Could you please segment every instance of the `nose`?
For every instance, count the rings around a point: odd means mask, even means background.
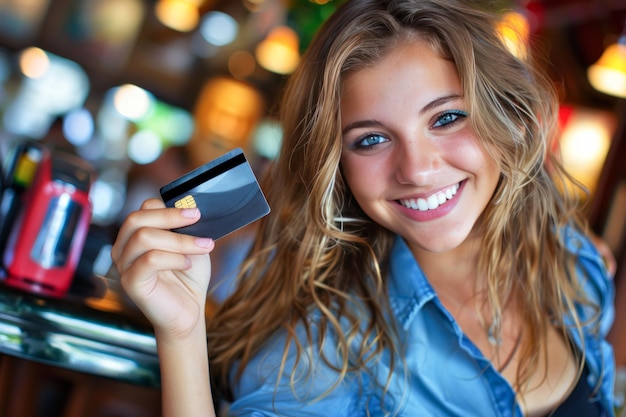
[[[403,146],[397,147],[395,176],[397,181],[401,184],[421,186],[427,186],[432,184],[438,169],[438,153],[435,146],[427,140],[416,140],[406,141]]]

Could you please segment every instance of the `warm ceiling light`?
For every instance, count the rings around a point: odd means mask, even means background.
[[[170,28],[182,32],[189,32],[197,27],[200,17],[197,1],[191,0],[159,0],[155,7],[155,12],[157,17],[161,23]]]
[[[530,25],[525,15],[516,11],[510,11],[503,15],[497,27],[498,32],[506,46],[512,54],[519,58],[525,58],[527,54],[527,46],[530,33]]]
[[[604,93],[622,98],[626,98],[626,34],[622,34],[617,43],[610,45],[604,52],[598,61],[588,68],[588,78],[592,86],[599,91]]]
[[[259,90],[251,84],[228,77],[220,77],[207,80],[200,93],[194,111],[196,129],[192,138],[186,146],[191,165],[195,167],[201,165],[231,149],[238,147],[246,149],[249,145],[252,135],[265,109],[265,104],[263,96]]]
[[[294,71],[298,64],[300,59],[299,50],[299,38],[295,31],[285,26],[281,26],[273,29],[263,41],[256,47],[256,57],[260,65],[264,68],[272,72],[280,74],[288,74]]]
[[[589,109],[577,108],[572,113],[563,129],[559,142],[563,165],[567,170],[591,192],[595,191],[611,143],[611,139],[615,131],[616,120],[610,112]]]

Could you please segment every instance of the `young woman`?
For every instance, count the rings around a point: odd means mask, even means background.
[[[284,97],[282,119],[285,136],[282,152],[265,187],[273,212],[262,221],[256,241],[244,264],[237,289],[205,325],[204,305],[214,242],[168,231],[198,221],[196,209],[166,209],[160,201],[149,200],[123,224],[112,253],[126,290],[154,325],[162,368],[164,414],[170,416],[214,415],[209,373],[218,393],[230,402],[229,415],[342,416],[613,416],[613,355],[604,337],[612,321],[613,290],[599,254],[589,240],[573,199],[567,198],[570,180],[547,150],[556,133],[557,99],[548,82],[528,64],[510,55],[495,32],[494,16],[455,0],[359,0],[346,2],[323,27],[290,81]]]

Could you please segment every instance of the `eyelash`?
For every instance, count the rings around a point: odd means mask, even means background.
[[[440,129],[445,129],[450,128],[453,126],[463,118],[467,117],[468,115],[467,113],[461,110],[449,110],[451,111],[446,111],[438,115],[437,116],[433,125],[433,128]],[[440,124],[444,118],[449,118],[453,116],[453,119],[443,124]]]
[[[371,133],[356,139],[350,149],[358,150],[371,149],[382,143],[383,143],[389,140],[381,134]],[[379,138],[383,139],[383,140],[373,144],[367,145],[362,144],[368,140],[372,139],[374,138]]]
[[[468,116],[468,114],[461,110],[451,110],[440,113],[436,117],[433,126],[434,129],[447,129],[451,128],[462,119]],[[358,138],[351,147],[351,149],[360,150],[371,149],[382,143],[389,141],[383,134],[371,133]],[[376,138],[380,138],[384,141],[368,145],[364,145],[364,141],[370,140]],[[443,122],[441,121],[446,118],[453,118],[447,122]]]

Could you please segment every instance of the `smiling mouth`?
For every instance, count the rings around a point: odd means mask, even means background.
[[[433,210],[444,204],[455,196],[460,186],[460,182],[442,190],[437,192],[425,199],[424,198],[410,199],[404,199],[398,200],[398,203],[407,208],[422,211]]]

